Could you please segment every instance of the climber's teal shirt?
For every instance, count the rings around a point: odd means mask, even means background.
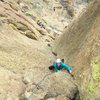
[[[60,70],[60,69],[64,68],[68,71],[72,70],[72,68],[68,65],[64,63],[61,63],[59,67],[54,61],[53,65],[56,71]]]

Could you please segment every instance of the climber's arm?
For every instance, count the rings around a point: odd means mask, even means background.
[[[67,71],[72,72],[72,68],[68,65],[67,64],[63,64],[63,66]]]

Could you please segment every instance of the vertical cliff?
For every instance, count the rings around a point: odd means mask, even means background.
[[[98,98],[100,98],[98,94],[100,91],[99,92],[100,72],[100,1],[98,0],[94,0],[83,13],[77,18],[79,19],[75,19],[71,25],[66,29],[65,30],[61,37],[59,37],[56,50],[59,56],[65,59],[65,62],[72,66],[73,66],[73,71],[75,72],[76,76],[80,76],[81,78],[80,83],[81,81],[81,90],[84,100],[98,100]],[[95,77],[97,78],[94,78]]]
[[[50,43],[54,41],[56,35],[62,33],[64,27],[67,26],[80,11],[79,8],[84,8],[87,3],[87,0],[75,0],[77,1],[71,0],[0,0],[0,100],[80,100],[79,92],[77,83],[73,79],[68,72],[63,70],[56,73],[48,70],[48,68],[53,60],[54,62],[55,57],[51,49],[52,45]],[[82,94],[90,92],[88,96],[95,97],[99,98],[98,94],[99,90],[98,91],[99,71],[98,73],[99,67],[99,63],[100,61],[98,57],[99,53],[99,36],[100,38],[99,31],[99,8],[100,4],[99,0],[97,0],[89,6],[85,13],[72,23],[61,37],[58,42],[57,51],[59,55],[63,58],[65,58],[65,62],[71,65],[75,65],[74,69],[76,69],[76,73],[85,71],[81,76],[83,79],[79,82],[83,82],[82,87],[81,86],[82,91],[80,91]],[[88,84],[91,79],[92,84]],[[89,74],[91,69],[92,74]],[[90,93],[93,91],[93,94]]]
[[[50,18],[49,14],[50,8],[46,9],[47,5],[49,5],[48,2],[44,3],[43,1],[39,0],[1,0],[0,3],[0,100],[51,100],[49,99],[56,100],[64,100],[66,99],[71,100],[76,99],[76,94],[78,94],[78,89],[76,83],[73,82],[73,80],[70,75],[66,72],[61,72],[55,73],[48,70],[48,66],[49,67],[51,63],[50,62],[51,60],[54,61],[55,57],[52,53],[50,46],[51,45],[47,45],[49,41],[50,42],[54,40],[54,38],[51,33],[48,32],[47,27],[45,28],[42,27],[37,24],[37,19],[41,18],[42,24],[44,25],[43,21],[42,16],[38,16],[45,12],[48,13],[48,19]],[[31,11],[32,9],[32,14],[30,13]],[[44,5],[45,7],[42,6]]]

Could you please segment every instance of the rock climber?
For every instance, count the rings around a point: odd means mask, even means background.
[[[40,27],[41,25],[41,23],[39,19],[37,22],[37,23]]]
[[[62,59],[58,59],[50,66],[49,67],[50,70],[55,70],[56,72],[62,69],[63,68],[64,68],[69,72],[72,77],[73,77],[72,70],[72,68],[68,65],[64,63],[64,59],[60,60]]]
[[[39,19],[37,22],[37,23],[41,28],[45,29],[45,25],[43,24],[42,23]]]

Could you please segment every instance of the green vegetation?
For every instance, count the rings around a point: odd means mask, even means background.
[[[28,13],[26,13],[26,16],[30,16],[31,18],[32,14]]]
[[[91,98],[91,100],[92,100],[96,99],[94,98],[97,93],[98,93],[100,88],[100,83],[99,85],[100,81],[100,58],[97,58],[92,64],[92,73],[91,78],[92,76],[92,81],[89,83],[88,84],[84,91],[84,92],[88,94],[89,98]]]
[[[96,59],[96,60],[93,64],[92,73],[93,79],[96,81],[100,81],[100,58]]]

